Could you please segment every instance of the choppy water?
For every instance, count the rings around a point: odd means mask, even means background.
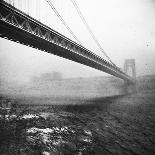
[[[65,106],[62,111],[61,108],[53,110],[48,109],[44,111],[29,110],[27,114],[23,113],[18,117],[15,115],[9,115],[4,118],[8,121],[5,121],[6,127],[11,128],[8,123],[15,123],[19,133],[16,133],[17,137],[11,141],[5,139],[1,145],[1,153],[6,152],[4,142],[5,140],[10,149],[11,154],[16,148],[19,154],[23,154],[27,151],[27,154],[51,154],[55,155],[59,154],[70,155],[86,155],[93,154],[91,155],[118,154],[122,155],[129,154],[146,154],[151,155],[155,154],[155,133],[154,129],[155,125],[155,112],[154,95],[138,94],[140,95],[109,99],[97,99],[91,102],[93,103],[88,105],[83,105]],[[16,146],[12,145],[16,143]],[[4,132],[3,130],[0,131]]]

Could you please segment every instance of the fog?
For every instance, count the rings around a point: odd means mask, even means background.
[[[84,0],[78,0],[77,2],[82,12],[91,28],[106,52],[116,65],[123,68],[124,59],[128,58],[132,58],[136,59],[136,67],[137,75],[151,74],[155,74],[155,1],[153,0],[105,0]],[[91,68],[44,52],[4,39],[0,38],[0,78],[6,81],[27,82],[34,76],[38,77],[42,74],[47,73],[58,72],[62,74],[64,78],[98,76],[108,75],[104,73]],[[55,6],[83,44],[86,47],[102,57],[105,57],[96,46],[77,14],[70,0],[54,0]],[[39,19],[43,22],[48,22],[51,27],[59,32],[72,39],[73,39],[51,10],[46,13],[45,8],[46,4],[42,3],[41,14],[50,14],[50,17]]]

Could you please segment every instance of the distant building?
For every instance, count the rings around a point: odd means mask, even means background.
[[[38,82],[36,83],[40,82],[39,83],[45,82],[49,82],[55,80],[59,80],[63,79],[62,73],[54,71],[55,72],[49,73],[44,73],[40,75],[40,77],[35,76],[33,77],[32,78],[32,82],[36,82],[34,83]]]

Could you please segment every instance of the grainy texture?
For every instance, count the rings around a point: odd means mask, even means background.
[[[16,112],[20,119],[15,118],[6,121],[2,116],[1,118],[1,139],[0,148],[1,154],[11,154],[15,152],[15,154],[23,154],[27,151],[27,154],[40,154],[47,153],[56,155],[61,153],[63,155],[78,155],[82,154],[87,155],[116,155],[114,154],[123,155],[146,155],[155,155],[155,99],[154,79],[142,78],[137,82],[137,93],[124,96],[119,96],[104,98],[96,98],[77,101],[79,99],[75,99],[69,102],[69,98],[63,101],[69,103],[76,101],[82,103],[76,105],[72,104],[68,105],[50,105],[39,104],[34,106],[33,104],[22,105],[21,100],[5,99],[5,101],[17,103]],[[3,99],[7,97],[2,97],[1,102]]]

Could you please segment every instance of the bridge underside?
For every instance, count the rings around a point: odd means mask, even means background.
[[[81,46],[72,41],[65,37],[39,22],[25,14],[13,7],[3,2],[0,2],[1,3],[0,8],[0,37],[8,39],[40,50],[71,60],[91,67],[123,79],[129,82],[129,83],[133,83],[134,80],[130,77],[124,73],[117,67],[112,65],[103,59]],[[23,25],[26,23],[26,26]]]

